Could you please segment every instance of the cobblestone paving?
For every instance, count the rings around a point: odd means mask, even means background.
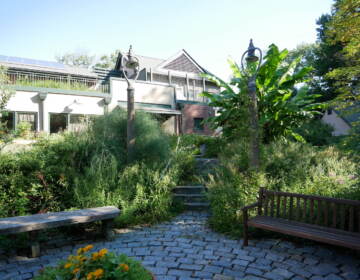
[[[150,227],[140,228],[131,232],[119,234],[113,242],[99,242],[94,244],[96,249],[105,247],[112,251],[119,253],[124,253],[141,261],[150,270],[155,274],[157,280],[198,279],[209,279],[228,280],[232,279],[253,280],[265,279],[278,280],[286,279],[299,280],[304,279],[319,280],[323,279],[336,280],[353,280],[360,279],[360,260],[347,251],[319,245],[313,246],[303,246],[289,242],[268,239],[262,240],[251,240],[250,246],[242,248],[242,240],[233,240],[213,232],[206,226],[207,214],[198,212],[188,212],[178,216],[171,221]],[[63,259],[84,244],[79,244],[75,246],[65,246],[58,248],[45,250],[40,258],[33,259],[18,257],[0,261],[0,279],[29,279],[42,267],[55,264],[59,259]]]

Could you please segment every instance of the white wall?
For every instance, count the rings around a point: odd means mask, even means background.
[[[104,105],[102,97],[93,97],[62,94],[48,93],[43,105],[44,127],[44,131],[49,131],[49,113],[66,113],[75,114],[98,115],[102,115],[104,112]],[[12,111],[21,111],[34,112],[38,113],[37,124],[38,130],[41,126],[40,124],[41,118],[40,113],[41,107],[40,105],[39,92],[16,91],[15,95],[11,97],[6,107],[7,110]]]
[[[137,81],[133,84],[135,91],[135,102],[158,104],[169,105],[173,108],[175,107],[174,92],[174,87],[169,85],[156,84],[142,81]],[[112,95],[112,100],[109,106],[110,110],[116,107],[119,101],[127,101],[127,82],[123,79],[116,78],[112,78],[110,82],[111,91]]]
[[[346,135],[348,134],[351,127],[340,117],[339,116],[336,112],[332,110],[332,113],[330,114],[329,115],[327,110],[326,112],[322,118],[322,121],[330,125],[334,128],[334,130],[332,134],[335,136]]]

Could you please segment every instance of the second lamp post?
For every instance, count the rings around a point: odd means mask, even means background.
[[[249,108],[250,126],[250,131],[249,135],[250,139],[250,167],[256,170],[260,167],[260,138],[259,134],[258,113],[257,99],[256,90],[256,77],[262,61],[262,51],[258,48],[254,47],[253,43],[251,38],[249,46],[242,56],[241,60],[241,64],[243,72],[246,73],[243,62],[244,56],[247,63],[247,68],[249,68],[250,64],[259,61],[255,69],[251,71],[251,68],[248,82]],[[256,50],[260,53],[260,58],[254,54]],[[246,53],[248,55],[245,57]]]

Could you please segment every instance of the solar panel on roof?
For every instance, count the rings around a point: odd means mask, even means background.
[[[10,56],[6,56],[0,55],[0,61],[4,62],[13,63],[25,64],[30,65],[34,65],[38,66],[54,68],[63,69],[65,68],[65,65],[57,62],[48,61],[38,60],[26,58],[14,57]]]

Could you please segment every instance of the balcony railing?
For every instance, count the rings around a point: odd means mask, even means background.
[[[106,93],[110,93],[110,86],[108,82],[94,78],[87,78],[76,76],[56,74],[51,74],[26,71],[11,70],[7,70],[7,74],[11,83],[15,85],[30,86],[34,87],[57,88],[70,90],[87,91],[92,91]]]

